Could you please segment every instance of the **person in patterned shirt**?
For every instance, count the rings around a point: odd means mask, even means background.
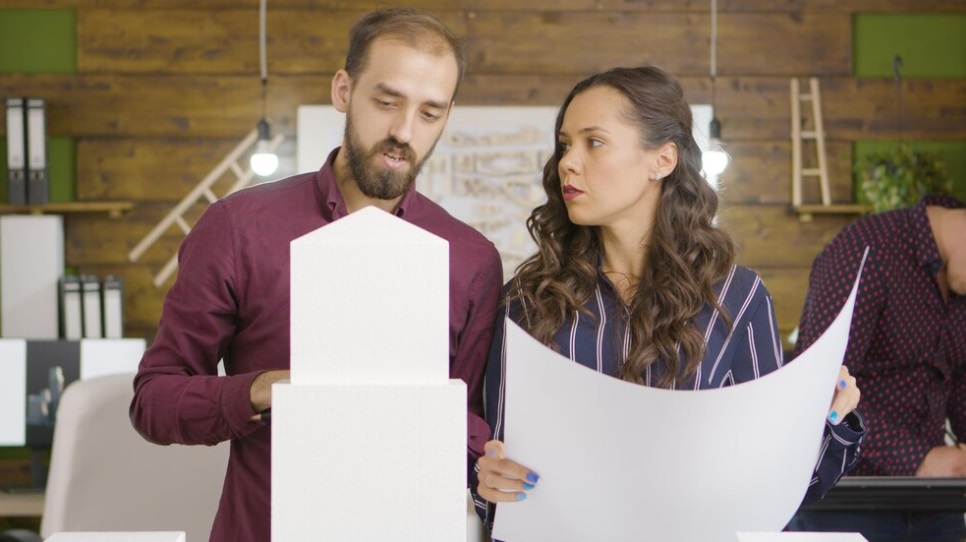
[[[512,319],[542,343],[586,367],[639,385],[680,390],[719,388],[753,380],[780,368],[784,360],[771,297],[757,273],[735,264],[735,249],[729,234],[714,225],[719,196],[701,176],[701,153],[692,135],[692,116],[679,82],[658,68],[616,68],[581,81],[571,92],[560,109],[555,126],[556,148],[545,168],[543,183],[548,202],[534,209],[527,223],[539,251],[522,264],[504,289],[505,309],[496,326],[486,374],[487,419],[494,435],[477,464],[477,484],[471,485],[480,515],[491,529],[495,503],[512,505],[537,486],[538,473],[503,456],[504,315]],[[860,395],[844,366],[829,412],[821,454],[806,498],[818,498],[853,464],[866,429],[861,416],[854,410]]]
[[[966,209],[963,202],[947,196],[925,196],[916,207],[871,215],[847,226],[825,248],[813,264],[795,352],[802,352],[824,332],[849,294],[865,248],[871,247],[858,292],[845,362],[863,391],[863,409],[870,431],[853,474],[871,476],[966,477],[966,446],[945,444],[947,418],[953,434],[966,437]],[[964,514],[800,512],[792,524],[799,531],[859,531],[871,542],[898,541],[962,541],[964,534]]]

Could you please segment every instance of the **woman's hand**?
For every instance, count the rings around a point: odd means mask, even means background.
[[[479,468],[478,477],[478,494],[489,502],[508,502],[524,500],[527,496],[526,491],[533,489],[539,478],[537,474],[513,461],[505,458],[503,442],[496,440],[491,440],[485,444],[485,454],[476,462]]]
[[[861,394],[856,385],[856,381],[854,377],[850,375],[848,369],[843,365],[840,370],[830,410],[828,415],[828,419],[833,425],[837,425],[844,419],[846,415],[854,410],[859,402]]]

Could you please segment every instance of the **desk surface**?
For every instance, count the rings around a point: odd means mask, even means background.
[[[878,477],[859,477],[845,476],[826,495],[824,499],[804,505],[804,509],[816,511],[884,511],[922,512],[966,512],[966,478]]]
[[[9,493],[0,489],[0,517],[38,517],[42,516],[44,505],[44,492],[18,493]]]

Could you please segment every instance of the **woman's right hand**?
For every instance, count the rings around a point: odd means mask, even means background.
[[[485,454],[478,459],[478,494],[489,502],[510,502],[524,500],[527,495],[526,491],[532,490],[539,479],[538,475],[527,468],[511,460],[505,458],[503,442],[496,440],[491,440],[484,445]]]

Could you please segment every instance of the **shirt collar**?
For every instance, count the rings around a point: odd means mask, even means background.
[[[330,222],[346,216],[348,212],[344,199],[337,185],[334,170],[334,161],[342,147],[337,147],[331,151],[317,175],[316,182],[325,203],[322,212],[325,218]],[[402,197],[394,212],[395,216],[402,218],[408,213],[415,211],[419,201],[416,194],[414,182]]]
[[[926,206],[939,206],[949,208],[963,208],[964,203],[950,196],[934,195],[925,195],[911,211],[912,230],[916,240],[916,246],[921,267],[934,275],[941,271],[943,264],[929,220],[926,210]]]

